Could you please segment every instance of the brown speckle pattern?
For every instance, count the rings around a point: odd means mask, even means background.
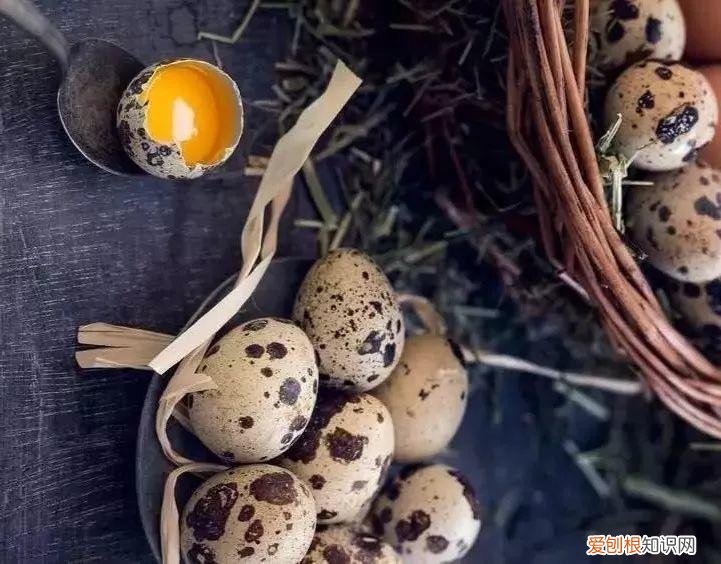
[[[678,63],[651,60],[629,67],[617,79],[607,94],[605,112],[605,126],[610,127],[616,120],[619,113],[622,117],[621,127],[614,139],[614,149],[629,158],[635,154],[634,164],[640,168],[652,171],[666,171],[681,167],[695,157],[697,150],[713,138],[718,117],[718,109],[715,98],[707,81],[702,74]]]
[[[391,418],[382,403],[369,394],[345,394],[330,388],[321,392],[314,412],[304,431],[280,460],[280,464],[293,472],[310,486],[319,508],[319,520],[324,523],[335,523],[353,518],[371,498],[379,487],[392,457],[394,438]]]
[[[676,311],[681,314],[683,324],[682,328],[707,352],[715,359],[721,349],[721,277],[708,282],[699,284],[687,282],[681,285],[669,279],[664,287]]]
[[[375,532],[402,554],[418,554],[425,561],[449,562],[462,558],[475,541],[480,529],[480,510],[468,480],[451,467],[439,464],[416,466],[405,469],[391,483],[376,500],[370,515],[370,521]],[[431,555],[440,555],[438,561]]]
[[[629,192],[625,215],[629,220],[629,233],[634,243],[648,255],[648,261],[655,267],[669,275],[682,281],[695,282],[707,281],[721,276],[721,239],[717,233],[721,228],[721,182],[714,181],[708,169],[701,163],[692,163],[678,171],[656,175],[653,186],[641,187]]]
[[[180,535],[182,553],[188,562],[210,564],[249,560],[258,561],[269,555],[282,562],[299,562],[308,551],[315,529],[315,502],[299,480],[284,469],[264,464],[237,467],[212,476],[194,492],[183,511]]]
[[[359,391],[370,389],[384,380],[395,365],[404,341],[402,316],[390,283],[376,264],[367,256],[353,249],[339,249],[331,252],[313,266],[301,286],[294,309],[293,318],[306,332],[313,343],[319,359],[320,371],[327,376],[326,383],[331,386]]]
[[[335,525],[333,526],[319,528],[314,538],[309,551],[301,564],[400,564],[401,560],[392,547],[374,535],[363,532],[349,525]]]
[[[225,526],[229,515],[238,498],[238,491],[236,483],[223,483],[212,486],[195,504],[187,516],[185,521],[187,525],[193,532],[193,536],[197,541],[210,540],[217,540],[225,533]]]
[[[190,549],[186,553],[188,561],[193,564],[217,564],[213,550],[205,544],[194,543]]]
[[[263,501],[275,505],[286,505],[294,503],[297,499],[298,493],[292,476],[286,472],[269,472],[254,480],[250,485],[250,494],[258,501]]]
[[[189,411],[191,423],[197,435],[205,445],[218,455],[231,453],[235,463],[249,463],[275,458],[287,449],[293,440],[303,429],[312,412],[317,394],[318,373],[313,346],[303,331],[294,324],[270,318],[263,318],[247,322],[231,330],[217,342],[202,362],[203,372],[217,384],[217,389],[191,394],[193,409]]]
[[[602,67],[609,69],[623,67],[647,58],[660,58],[674,60],[681,58],[685,44],[685,25],[677,0],[598,0],[592,3],[591,22],[592,37],[599,50],[598,58]]]

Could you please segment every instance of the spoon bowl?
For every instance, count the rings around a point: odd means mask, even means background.
[[[58,90],[57,105],[60,120],[67,135],[78,150],[86,159],[105,171],[121,176],[146,175],[143,171],[130,160],[120,144],[116,130],[116,115],[117,105],[126,86],[145,67],[140,61],[123,49],[102,39],[93,38],[79,42],[71,47],[61,32],[28,0],[0,0],[0,12],[44,44],[55,57],[63,71],[63,78]]]
[[[118,103],[127,85],[144,67],[137,59],[121,48],[104,40],[94,38],[75,44],[70,50],[64,77],[57,94],[57,107],[61,122],[69,138],[80,152],[90,161],[106,171],[120,175],[142,175],[146,174],[126,154],[119,141],[116,129],[116,112]]]

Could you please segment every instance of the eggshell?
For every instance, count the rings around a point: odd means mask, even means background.
[[[677,0],[596,0],[592,5],[590,25],[599,50],[599,61],[604,68],[618,68],[649,58],[675,61],[680,59],[684,50],[686,38],[686,30],[683,16]]]
[[[654,61],[644,61],[629,68],[620,75],[607,94],[605,108],[605,122],[607,130],[616,120],[619,113],[622,117],[621,126],[613,142],[613,149],[629,159],[635,156],[634,165],[645,170],[656,171],[666,171],[682,167],[695,158],[697,150],[713,138],[718,119],[718,106],[713,90],[703,75],[678,63],[665,63]]]
[[[204,61],[192,59],[176,59],[168,61],[162,61],[148,67],[139,73],[130,83],[121,97],[117,111],[117,129],[120,142],[129,157],[141,168],[152,175],[168,179],[190,179],[199,177],[224,163],[230,156],[238,145],[243,129],[243,107],[239,90],[233,79],[217,67]],[[199,67],[221,79],[237,102],[237,115],[225,117],[225,121],[232,119],[235,123],[235,134],[219,160],[211,164],[198,163],[192,166],[187,165],[181,153],[181,147],[173,142],[159,142],[148,135],[146,117],[148,103],[142,101],[142,96],[149,86],[153,77],[157,71],[167,66],[187,62]]]
[[[688,325],[700,335],[707,338],[716,343],[721,343],[721,279],[715,279],[709,282],[698,284],[689,282],[683,283],[668,283],[666,287],[671,303],[684,319]]]
[[[384,403],[391,413],[395,432],[395,447],[394,460],[398,462],[416,462],[431,458],[446,448],[458,429],[465,413],[468,382],[466,370],[455,354],[447,339],[434,335],[420,335],[407,338],[400,361],[389,378],[380,386],[373,390],[373,394]]]
[[[267,460],[281,454],[304,430],[309,420],[315,403],[318,386],[318,375],[313,348],[304,332],[290,321],[272,318],[262,318],[245,323],[230,331],[209,349],[198,370],[211,377],[219,389],[198,392],[190,395],[188,401],[190,422],[195,433],[205,445],[223,459],[230,462],[254,462]]]
[[[308,427],[277,463],[288,468],[309,485],[316,501],[318,522],[326,524],[351,521],[360,513],[382,484],[393,456],[394,438],[391,416],[386,408],[379,400],[368,394],[348,394],[333,390],[323,390],[319,396],[318,402]]]
[[[635,187],[629,191],[625,212],[631,237],[636,245],[646,252],[650,263],[663,272],[681,281],[698,282],[708,281],[721,276],[721,173],[698,161],[678,171],[652,176],[653,187]]]
[[[709,143],[700,150],[700,156],[713,167],[717,168],[721,168],[721,135],[719,131],[721,128],[717,128],[716,132],[711,142]],[[698,69],[706,78],[710,85],[716,97],[718,110],[721,113],[721,107],[718,106],[721,104],[721,65],[704,66]]]
[[[401,559],[390,546],[377,537],[373,535],[345,525],[334,525],[329,527],[319,526],[308,553],[300,564],[401,564]]]
[[[680,0],[680,5],[686,20],[687,33],[686,58],[693,60],[714,61],[721,60],[721,42],[719,42],[719,32],[721,28],[721,4],[716,0]]]
[[[481,527],[480,507],[472,487],[466,478],[453,468],[439,464],[429,466],[404,468],[396,479],[389,483],[375,502],[372,515],[374,531],[392,545],[401,556],[404,563],[415,564],[431,564],[454,561],[463,557],[475,542]]]
[[[344,248],[332,251],[314,264],[302,284],[296,299],[293,317],[308,335],[318,355],[322,384],[354,391],[364,391],[375,387],[388,377],[397,363],[404,345],[404,323],[393,289],[385,275],[371,258],[357,250]]]
[[[185,564],[219,564],[272,562],[276,564],[295,564],[303,558],[313,538],[316,521],[314,501],[306,485],[287,470],[266,464],[259,464],[240,467],[216,474],[207,480],[193,493],[184,510],[181,521],[181,548]]]

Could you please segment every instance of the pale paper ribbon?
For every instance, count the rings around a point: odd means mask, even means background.
[[[397,295],[397,299],[400,305],[409,305],[415,313],[428,333],[442,336],[446,334],[447,330],[445,321],[430,300],[422,296],[413,294],[402,293]]]
[[[180,533],[179,522],[180,518],[178,509],[175,499],[175,489],[179,478],[184,474],[190,472],[220,472],[228,469],[227,466],[209,463],[191,463],[175,469],[167,476],[164,490],[160,522],[162,560],[164,564],[180,564]]]
[[[173,336],[146,330],[130,328],[103,323],[94,323],[81,327],[78,332],[78,343],[88,345],[100,345],[101,348],[79,351],[75,355],[77,363],[84,368],[119,368],[117,367],[151,370],[148,364],[157,354],[172,342]]]

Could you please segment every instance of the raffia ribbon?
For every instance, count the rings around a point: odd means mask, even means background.
[[[527,373],[558,381],[575,386],[591,388],[623,395],[638,395],[645,389],[640,381],[605,377],[601,376],[559,370],[534,363],[518,357],[495,353],[482,349],[472,349],[460,344],[456,344],[465,364],[481,364],[498,369]],[[396,295],[400,305],[410,307],[422,323],[424,331],[432,335],[445,336],[447,332],[445,320],[432,302],[423,296],[413,294],[402,293]]]
[[[429,333],[435,335],[445,335],[447,331],[445,320],[430,300],[420,295],[404,293],[400,293],[396,295],[398,302],[401,306],[409,305],[423,325],[425,330]]]
[[[177,412],[178,403],[187,394],[217,387],[211,378],[197,370],[214,336],[240,309],[250,297],[264,275],[276,252],[280,219],[291,194],[293,178],[301,168],[320,137],[360,85],[361,81],[343,62],[338,61],[325,92],[301,113],[295,125],[279,141],[274,149],[245,224],[241,238],[242,268],[234,287],[226,296],[176,338],[158,333],[103,324],[93,324],[79,328],[79,343],[98,345],[102,348],[78,352],[76,356],[79,366],[86,368],[133,368],[150,369],[162,374],[176,364],[180,363],[161,396],[156,416],[156,433],[165,456],[179,467],[168,476],[165,487],[161,517],[161,539],[164,564],[176,564],[180,561],[179,540],[179,516],[175,495],[177,479],[186,472],[224,470],[226,466],[196,462],[176,452],[172,446],[167,433],[167,422]],[[264,217],[269,208],[268,228],[264,230]]]
[[[97,345],[102,348],[77,351],[75,355],[77,363],[84,368],[116,368],[120,367],[147,370],[152,370],[148,365],[153,358],[173,341],[173,336],[146,330],[130,328],[103,323],[93,323],[82,327],[78,330],[78,343],[85,345]]]
[[[175,469],[168,476],[165,483],[161,513],[160,529],[161,535],[161,546],[162,560],[164,564],[180,564],[180,533],[179,524],[180,516],[175,497],[175,490],[178,480],[183,474],[191,472],[211,472],[215,473],[227,470],[227,466],[209,463],[191,463]]]

